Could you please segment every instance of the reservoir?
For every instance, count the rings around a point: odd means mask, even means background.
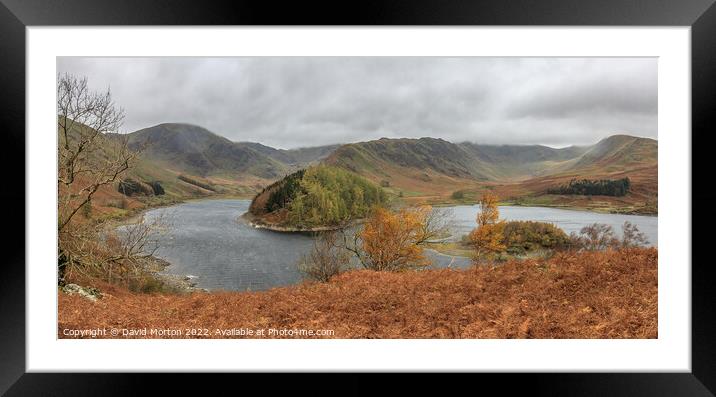
[[[301,276],[296,269],[296,263],[302,255],[310,251],[313,241],[310,235],[275,232],[254,228],[240,218],[248,209],[251,200],[226,199],[194,201],[169,207],[150,210],[145,213],[145,221],[150,222],[160,216],[165,226],[159,238],[160,247],[154,255],[171,263],[164,271],[173,274],[194,276],[198,287],[214,290],[262,290],[301,282]],[[652,245],[657,245],[658,217],[599,213],[538,207],[521,207],[503,206],[499,208],[501,218],[507,220],[528,220],[550,222],[563,229],[567,234],[591,223],[611,224],[618,235],[625,220],[637,225],[647,236]],[[458,239],[475,227],[475,219],[479,206],[444,207],[450,214],[453,235],[452,239]],[[432,251],[427,251],[435,267],[465,267],[470,265],[470,258],[448,256]]]

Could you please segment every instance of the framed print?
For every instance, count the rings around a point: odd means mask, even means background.
[[[348,14],[320,17],[313,8],[269,10],[259,4],[174,5],[170,14],[158,4],[124,5],[76,0],[60,4],[4,1],[1,9],[4,120],[8,139],[5,161],[9,260],[2,288],[3,391],[11,395],[85,393],[88,385],[116,394],[131,394],[135,375],[110,372],[469,372],[492,384],[549,395],[711,395],[714,388],[713,315],[708,262],[698,259],[710,233],[692,226],[709,224],[712,211],[695,200],[711,198],[706,161],[715,96],[716,7],[706,0],[677,5],[613,3],[607,4],[552,2],[549,12],[535,4],[460,4],[366,5]],[[351,393],[369,389],[361,378],[343,374]]]

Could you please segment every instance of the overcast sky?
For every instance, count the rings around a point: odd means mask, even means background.
[[[657,58],[404,58],[345,57],[329,58],[301,57],[249,58],[88,58],[58,57],[58,72],[87,77],[91,87],[100,90],[110,87],[115,102],[126,110],[124,133],[166,122],[179,122],[196,124],[235,141],[253,141],[280,148],[290,148],[361,141],[389,137],[438,137],[454,142],[466,141],[496,144],[543,144],[556,147],[591,144],[607,136],[620,133],[657,138]]]

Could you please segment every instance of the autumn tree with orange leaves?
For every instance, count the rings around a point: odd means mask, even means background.
[[[378,271],[394,271],[426,267],[430,262],[424,255],[423,248],[424,244],[443,237],[447,231],[446,214],[429,206],[420,206],[401,209],[395,212],[381,207],[374,209],[361,230],[353,235],[353,242],[349,243],[345,237],[343,247],[354,253],[365,268]]]
[[[505,250],[503,231],[504,227],[504,222],[499,219],[498,198],[493,192],[486,192],[482,197],[479,203],[480,209],[476,217],[477,227],[469,235],[469,240],[475,250],[475,258],[479,259]]]

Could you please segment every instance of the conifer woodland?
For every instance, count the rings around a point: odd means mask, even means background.
[[[255,198],[251,206],[252,213],[259,216],[280,212],[279,224],[305,228],[345,224],[351,220],[365,217],[373,207],[384,204],[387,200],[385,194],[379,186],[351,172],[333,166],[319,165],[292,173],[280,181],[268,187]]]

